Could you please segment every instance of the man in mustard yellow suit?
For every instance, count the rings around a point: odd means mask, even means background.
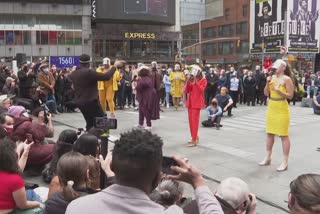
[[[118,89],[118,85],[117,82],[121,79],[119,71],[118,72],[118,68],[111,79],[107,81],[99,81],[98,84],[99,98],[101,106],[103,111],[106,112],[107,106],[106,104],[108,103],[108,105],[110,112],[110,117],[115,117],[115,110],[114,97],[115,93]],[[111,60],[108,58],[104,58],[103,61],[103,66],[98,68],[96,71],[101,73],[108,72],[109,69],[111,65]]]

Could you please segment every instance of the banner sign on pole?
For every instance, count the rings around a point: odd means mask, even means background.
[[[296,52],[303,53],[301,52],[319,53],[320,24],[319,12],[320,8],[320,0],[289,0],[288,3],[288,7],[287,18],[288,22],[287,33],[288,37],[287,44],[289,48],[289,52]]]
[[[284,4],[282,0],[252,0],[250,6],[251,8],[250,25],[254,28],[250,30],[250,53],[262,53],[263,51],[266,53],[279,52],[279,46],[284,46],[285,20],[285,11]]]

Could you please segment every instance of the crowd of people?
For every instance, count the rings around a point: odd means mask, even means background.
[[[267,156],[259,165],[270,165],[275,134],[280,136],[283,144],[284,159],[277,171],[285,171],[288,167],[290,144],[288,133],[290,113],[288,101],[298,97],[298,92],[304,87],[306,91],[305,98],[313,97],[315,114],[320,108],[320,97],[317,93],[318,81],[314,74],[304,76],[301,80],[294,76],[288,65],[283,60],[278,60],[268,69],[261,70],[257,65],[255,73],[246,69],[237,72],[232,66],[226,71],[219,67],[201,66],[195,65],[184,68],[178,62],[171,68],[162,67],[160,70],[156,62],[152,62],[150,67],[140,63],[136,66],[126,65],[124,61],[118,60],[112,64],[110,59],[105,58],[97,70],[90,69],[90,56],[83,54],[80,58],[80,67],[60,70],[54,65],[49,66],[45,60],[37,63],[24,62],[16,75],[3,65],[0,71],[0,82],[4,85],[0,99],[0,213],[68,213],[149,213],[256,213],[257,199],[244,181],[238,178],[225,178],[214,193],[209,189],[200,171],[185,158],[173,157],[175,164],[169,168],[175,173],[163,174],[163,142],[160,137],[150,132],[152,128],[151,120],[160,119],[160,106],[178,110],[183,105],[187,106],[191,138],[186,146],[193,147],[199,144],[198,129],[201,109],[206,108],[208,119],[202,122],[203,126],[220,128],[223,113],[232,118],[232,109],[237,107],[238,103],[249,105],[267,105],[268,97],[267,124]],[[114,149],[106,155],[102,148],[103,134],[105,130],[100,130],[94,127],[94,117],[104,117],[109,110],[111,118],[116,117],[115,110],[118,106],[121,110],[132,106],[139,110],[139,122],[136,129],[121,134],[120,138],[115,142]],[[320,175],[306,174],[298,177],[290,185],[288,203],[291,213],[303,213],[312,214],[320,212]],[[71,130],[65,130],[61,132],[56,143],[49,139],[54,135],[53,115],[66,111],[74,111],[78,107],[86,121],[86,133],[82,134]],[[38,175],[42,175],[44,181],[49,184],[49,188],[38,188],[25,182],[22,175],[29,170]],[[181,182],[189,183],[194,189],[195,200],[184,197],[184,188]]]
[[[204,213],[239,213],[256,213],[257,200],[255,194],[250,191],[247,183],[239,178],[227,178],[222,181],[214,192],[209,189],[200,171],[185,158],[173,157],[177,164],[171,167],[173,174],[166,174],[162,173],[163,142],[160,137],[148,131],[135,129],[122,134],[115,144],[113,151],[109,151],[105,158],[100,155],[100,139],[89,133],[79,136],[75,131],[66,130],[61,133],[54,147],[54,151],[49,166],[49,175],[45,177],[50,184],[44,195],[39,196],[36,188],[28,188],[22,176],[25,167],[29,167],[28,161],[33,143],[13,141],[10,136],[0,139],[0,213],[52,213],[56,214],[89,213],[150,213],[187,213],[191,214]],[[304,174],[293,180],[290,184],[288,200],[288,206],[292,214],[304,213],[313,214],[320,212],[320,197],[319,193],[320,181],[320,175],[312,174]],[[183,182],[190,184],[194,189],[195,200],[184,197],[184,186]],[[102,182],[107,188],[100,189]],[[13,119],[6,118],[7,122]]]

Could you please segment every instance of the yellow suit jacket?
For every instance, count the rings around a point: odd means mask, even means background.
[[[118,89],[118,81],[121,80],[120,73],[118,69],[116,69],[115,74],[114,72],[113,78],[107,81],[98,81],[98,90],[104,90],[110,86],[111,84],[113,89],[115,91],[119,90]],[[96,72],[101,73],[105,72],[103,71],[105,70],[101,68],[97,68],[96,71]]]

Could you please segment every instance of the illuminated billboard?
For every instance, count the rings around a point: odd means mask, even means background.
[[[92,5],[94,13],[93,12],[94,17],[93,17],[96,22],[113,23],[125,23],[150,24],[173,25],[175,24],[175,4],[176,0],[94,0]]]

